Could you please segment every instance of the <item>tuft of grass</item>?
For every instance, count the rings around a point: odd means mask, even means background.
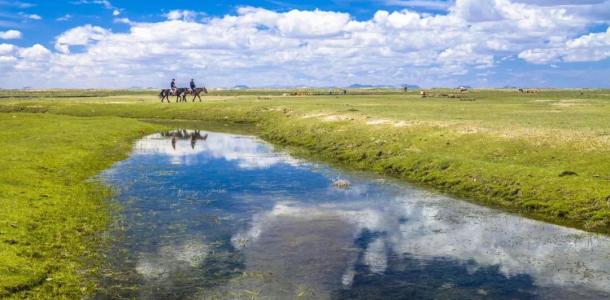
[[[131,148],[131,141],[144,134],[155,130],[156,126],[134,120],[111,117],[84,118],[43,114],[14,114],[0,113],[0,141],[2,141],[0,167],[0,245],[0,297],[44,299],[59,298],[80,298],[93,290],[94,286],[87,278],[95,272],[95,262],[101,242],[100,233],[106,228],[109,219],[107,199],[109,195],[109,189],[89,179],[126,155]]]

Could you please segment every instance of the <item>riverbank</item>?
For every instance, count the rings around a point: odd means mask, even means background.
[[[95,260],[99,258],[97,250],[103,239],[100,233],[106,229],[109,219],[109,189],[89,179],[125,157],[131,149],[133,140],[160,127],[130,119],[111,117],[83,118],[45,114],[0,113],[0,138],[2,142],[0,166],[0,256],[0,298],[7,297],[37,299],[70,298],[75,299],[91,293],[95,287],[88,277],[96,275]]]
[[[55,138],[38,141],[37,145],[53,145],[59,139],[70,138],[63,149],[67,156],[53,158],[68,165],[61,174],[70,178],[88,178],[127,154],[130,141],[156,127],[140,122],[136,119],[185,120],[226,124],[229,128],[239,123],[255,126],[262,137],[274,143],[299,149],[305,155],[354,169],[373,171],[404,179],[414,183],[456,195],[472,201],[555,223],[608,234],[610,230],[610,139],[610,91],[545,91],[536,95],[526,95],[505,91],[476,91],[462,94],[439,90],[424,100],[414,93],[377,95],[291,97],[250,95],[237,96],[225,95],[208,96],[205,103],[159,104],[155,94],[113,95],[62,98],[51,95],[43,99],[8,99],[0,102],[3,118],[23,116],[64,120],[56,127]],[[82,174],[76,166],[71,153],[88,153],[101,162]],[[2,139],[4,144],[19,141],[16,145],[32,143],[37,127],[30,124],[29,131]],[[13,162],[15,168],[37,154],[33,152],[18,155],[25,161]],[[88,128],[88,135],[83,131],[76,135],[60,127]],[[15,157],[15,149],[3,147],[4,157]],[[66,204],[74,203],[75,199],[89,199],[86,192],[78,197],[64,200]],[[27,209],[30,200],[25,195],[17,204]],[[97,146],[89,147],[77,136],[85,136]],[[54,188],[66,186],[62,181],[48,183]],[[92,221],[75,218],[74,225],[88,223]],[[28,174],[43,174],[33,165]],[[2,225],[1,231],[11,231],[9,223]],[[12,185],[0,189],[8,196]],[[99,206],[100,198],[93,197],[91,201]],[[100,221],[91,232],[104,227]],[[114,154],[106,155],[108,149],[118,149]],[[15,134],[16,130],[9,130],[3,134]],[[33,246],[24,243],[23,251]],[[94,122],[85,126],[78,122]],[[30,231],[22,228],[22,236]],[[22,121],[12,121],[18,126]],[[90,212],[101,213],[92,208]]]
[[[401,178],[484,204],[519,213],[531,217],[596,232],[610,233],[610,165],[606,164],[610,156],[610,92],[605,90],[551,90],[532,95],[509,91],[481,90],[463,94],[445,90],[430,92],[431,97],[422,100],[416,93],[370,95],[293,97],[275,96],[208,96],[205,103],[160,104],[155,96],[149,94],[63,99],[59,98],[36,101],[6,101],[0,107],[0,111],[23,111],[84,116],[113,116],[143,119],[181,119],[197,121],[256,124],[263,137],[273,142],[288,146],[298,146],[327,161],[342,164],[351,168],[373,171]]]

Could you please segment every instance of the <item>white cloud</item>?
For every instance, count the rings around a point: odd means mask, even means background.
[[[305,11],[293,10],[280,15],[275,24],[282,35],[295,38],[309,38],[330,37],[339,35],[347,32],[347,27],[350,20],[349,14],[342,13],[328,12],[316,10],[317,11]]]
[[[123,10],[113,5],[110,1],[106,0],[79,0],[81,1],[71,2],[74,4],[81,4],[79,5],[88,4],[94,4],[102,6],[103,8],[107,10],[111,10],[114,17],[120,16]]]
[[[539,48],[526,50],[520,53],[519,57],[529,62],[539,64],[544,64],[561,61],[566,62],[575,62],[598,61],[610,58],[610,28],[605,32],[589,34],[567,41],[559,47],[551,48]]]
[[[97,26],[87,25],[83,25],[85,26],[76,27],[69,30],[63,33],[57,37],[55,45],[56,50],[66,54],[70,53],[69,46],[79,45],[83,46],[87,45],[91,42],[103,39],[106,36],[111,33],[107,30]]]
[[[0,43],[0,65],[8,64],[12,64],[17,61],[17,59],[16,55],[18,51],[17,47],[11,44],[2,43],[1,45]]]
[[[32,7],[36,6],[35,5],[35,4],[24,2],[19,1],[15,1],[11,0],[12,1],[7,1],[1,0],[0,2],[0,6],[8,6],[20,8],[24,9]]]
[[[131,20],[127,18],[116,18],[112,21],[115,23],[126,24],[132,24]]]
[[[6,39],[4,40],[14,39],[18,39],[22,38],[22,34],[20,31],[14,30],[9,30],[7,31],[0,31],[0,39]]]
[[[110,1],[106,0],[79,0],[81,1],[74,2],[72,3],[79,4],[97,4],[102,6],[106,9],[108,9],[110,10],[115,8]]]
[[[26,15],[27,18],[35,20],[41,20],[42,18],[42,17],[36,14],[30,14]]]
[[[431,9],[438,10],[446,10],[451,7],[452,3],[448,1],[438,0],[386,0],[385,3],[387,5],[391,5],[408,7],[421,8]]]
[[[51,56],[51,52],[43,46],[39,44],[36,44],[31,47],[22,49],[19,51],[20,57],[27,59],[36,60],[42,60],[47,58]]]
[[[165,85],[167,78],[187,74],[204,77],[210,85],[227,86],[243,83],[253,86],[270,85],[348,85],[355,81],[376,84],[400,84],[408,81],[424,85],[435,85],[439,82],[450,82],[456,76],[470,74],[484,68],[495,68],[497,60],[509,56],[517,56],[529,62],[548,63],[559,61],[595,61],[607,57],[603,43],[605,34],[587,36],[587,28],[600,22],[589,15],[586,9],[605,4],[610,1],[576,5],[568,0],[562,5],[553,5],[549,2],[496,0],[484,1],[458,0],[443,14],[426,14],[408,10],[390,12],[378,11],[370,20],[356,20],[346,13],[316,10],[310,11],[296,10],[281,12],[251,7],[239,7],[236,14],[219,17],[206,17],[203,13],[187,10],[176,10],[168,12],[164,21],[148,23],[133,22],[126,18],[115,18],[113,22],[129,24],[129,31],[116,33],[102,27],[86,25],[73,28],[59,35],[48,61],[50,81],[46,76],[38,81],[49,85],[62,86],[69,84],[104,87]],[[80,1],[84,3],[97,3],[116,10],[108,1]],[[18,78],[39,78],[40,74],[25,75]]]
[[[11,44],[2,43],[1,45],[0,43],[0,55],[5,55],[14,53],[17,49],[17,47]]]
[[[42,17],[40,15],[34,14],[30,14],[22,12],[18,12],[20,13],[16,14],[23,18],[33,20],[42,20]]]
[[[190,10],[173,10],[164,15],[169,20],[177,20],[190,21],[194,21],[199,17],[205,15],[205,14],[198,12]]]
[[[11,64],[17,61],[17,58],[12,56],[4,56],[0,55],[0,64]]]
[[[61,21],[59,22],[67,21],[71,19],[72,19],[73,16],[70,14],[66,14],[60,17],[56,18],[56,21]]]

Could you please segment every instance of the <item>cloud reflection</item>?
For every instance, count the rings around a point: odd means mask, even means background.
[[[425,258],[449,258],[461,261],[474,261],[480,267],[499,266],[499,272],[510,278],[519,275],[530,275],[537,286],[552,288],[581,288],[610,293],[610,238],[521,218],[463,202],[449,201],[443,198],[420,195],[398,197],[383,207],[371,208],[369,203],[329,204],[309,206],[294,202],[278,202],[272,211],[256,215],[249,230],[234,234],[234,245],[236,240],[249,241],[235,247],[248,251],[247,244],[253,244],[268,231],[278,230],[276,220],[288,218],[306,218],[315,222],[335,218],[353,225],[355,237],[365,231],[382,233],[368,244],[364,250],[364,262],[372,273],[383,273],[387,267],[389,254]],[[351,285],[355,273],[353,264],[343,266],[342,282],[345,287]],[[348,247],[351,245],[323,245],[330,247]]]
[[[264,169],[279,164],[287,164],[293,166],[301,165],[300,161],[283,153],[274,152],[272,146],[254,137],[214,133],[208,133],[208,137],[205,141],[201,140],[193,144],[190,135],[195,131],[189,130],[183,130],[188,134],[184,136],[175,136],[172,141],[172,134],[153,134],[137,142],[135,146],[135,153],[138,155],[160,155],[167,156],[173,164],[189,165],[201,160],[200,155],[207,156],[213,159],[223,159],[227,161],[236,162],[239,168],[244,169]]]
[[[179,244],[162,246],[154,253],[141,253],[137,261],[136,271],[146,279],[153,280],[161,280],[170,277],[173,273],[177,273],[184,269],[195,268],[203,262],[209,251],[209,246],[199,241],[186,241]]]

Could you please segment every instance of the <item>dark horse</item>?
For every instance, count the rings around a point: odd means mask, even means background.
[[[188,94],[190,90],[187,88],[176,88],[175,92],[170,89],[162,89],[159,95],[160,98],[162,103],[166,98],[169,104],[171,102],[169,98],[171,96],[176,96],[176,102],[186,102],[186,98],[187,92]]]
[[[187,94],[193,95],[193,99],[192,102],[195,102],[195,98],[199,98],[199,101],[202,102],[202,100],[200,96],[201,93],[207,94],[208,92],[208,90],[204,87],[202,88],[197,88],[187,91]]]

